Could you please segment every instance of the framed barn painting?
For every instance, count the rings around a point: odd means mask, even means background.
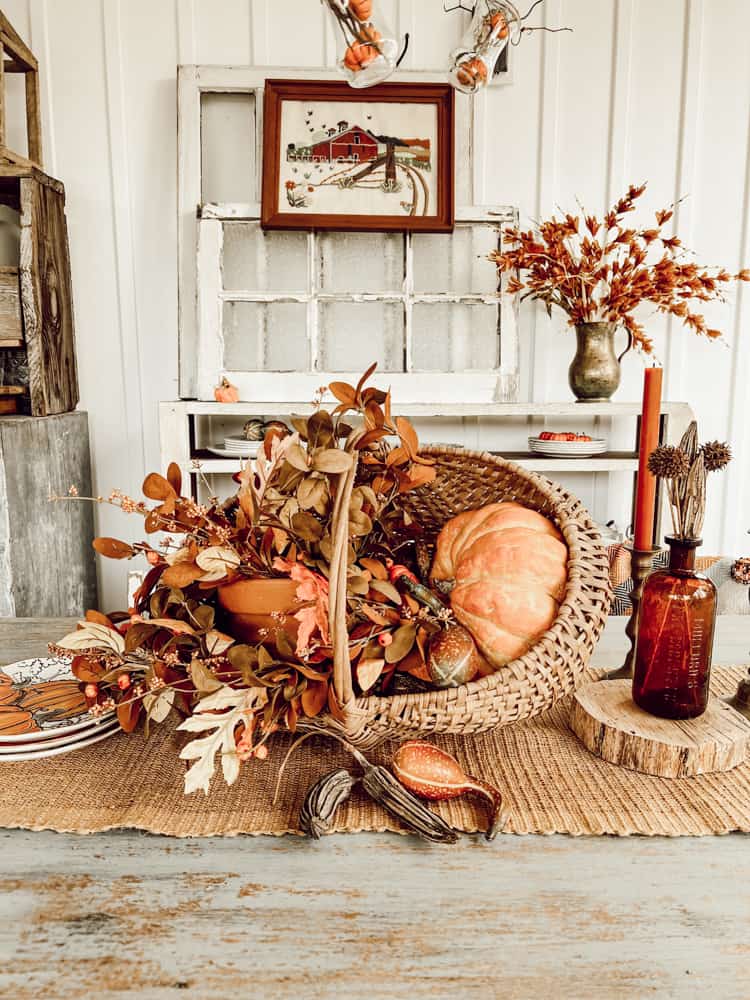
[[[266,80],[264,104],[264,141],[261,225],[266,229],[305,229],[452,232],[454,222],[454,117],[453,88],[446,84],[384,83],[362,91],[353,91],[345,82],[333,81]]]

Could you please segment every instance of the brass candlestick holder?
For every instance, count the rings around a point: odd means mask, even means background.
[[[652,564],[654,556],[658,553],[659,548],[651,548],[644,550],[631,548],[631,577],[633,581],[633,588],[631,594],[632,612],[625,629],[625,633],[630,641],[630,648],[622,666],[606,675],[607,680],[628,679],[633,678],[635,659],[639,608],[645,581],[652,571]]]
[[[750,668],[748,668],[748,675],[740,680],[737,690],[734,695],[725,697],[724,701],[747,718],[750,719]]]

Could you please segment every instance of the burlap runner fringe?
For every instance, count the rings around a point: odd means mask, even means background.
[[[61,757],[25,763],[0,763],[0,827],[87,834],[121,828],[133,828],[157,834],[185,837],[298,834],[297,817],[306,789],[325,772],[339,766],[356,767],[344,749],[329,739],[313,737],[300,746],[286,768],[278,802],[272,804],[277,772],[291,738],[278,737],[266,762],[246,765],[234,787],[227,788],[217,773],[210,794],[183,795],[184,764],[177,758],[182,735],[169,725],[157,728],[147,742],[140,734],[119,734],[100,744]],[[750,830],[750,762],[729,772],[688,779],[665,780],[614,767],[588,753],[567,728],[568,698],[540,717],[475,737],[437,736],[435,742],[457,756],[468,772],[483,776],[503,789],[511,816],[505,832],[516,834],[699,836]],[[331,832],[404,832],[384,811],[356,789],[352,797],[340,810]],[[471,834],[484,829],[485,819],[481,804],[465,798],[434,807],[455,827]],[[715,667],[712,688],[718,696],[733,691],[746,667]],[[375,761],[386,762],[393,747],[387,743],[368,755]]]

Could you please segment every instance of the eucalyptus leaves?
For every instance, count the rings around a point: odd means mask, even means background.
[[[404,590],[391,554],[398,548],[416,571],[417,526],[396,502],[399,496],[435,479],[433,460],[420,455],[417,435],[407,419],[392,416],[390,393],[366,385],[374,364],[354,386],[338,381],[327,387],[336,402],[329,411],[318,402],[312,414],[266,424],[263,444],[254,463],[243,466],[235,477],[239,486],[234,496],[201,500],[183,495],[181,469],[173,462],[165,475],[150,473],[142,488],[152,506],[115,491],[108,497],[81,497],[75,490],[55,500],[87,500],[111,504],[142,518],[147,539],[132,543],[98,537],[93,546],[102,555],[120,560],[143,555],[151,566],[129,609],[105,615],[95,610],[53,648],[70,659],[91,711],[115,710],[124,731],[163,722],[174,708],[184,716],[180,729],[195,736],[180,752],[189,765],[185,791],[208,790],[218,762],[228,785],[236,781],[242,761],[265,758],[269,736],[281,728],[294,732],[299,723],[327,711],[335,718],[343,717],[332,683],[334,658],[341,644],[351,665],[352,694],[385,693],[396,685],[396,670],[410,684],[426,684],[425,652],[430,635],[444,626],[448,611],[439,601],[432,607]],[[271,613],[272,623],[250,638],[235,630],[222,598],[228,589],[248,582],[287,582],[296,602]],[[334,636],[331,624],[335,602],[345,605],[344,627]]]

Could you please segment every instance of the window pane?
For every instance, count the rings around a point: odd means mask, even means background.
[[[497,227],[493,225],[467,224],[456,226],[453,234],[414,234],[412,241],[413,253],[413,285],[415,293],[438,293],[442,292],[462,294],[470,293],[479,294],[496,292],[498,284],[496,269],[493,263],[486,259],[490,251],[497,248],[499,236]]]
[[[493,370],[499,363],[498,307],[494,305],[455,303],[414,303],[412,315],[412,366],[415,371],[434,371]]]
[[[256,188],[256,130],[255,97],[253,93],[207,93],[201,94],[201,178],[203,203],[252,202],[260,199]]]
[[[403,287],[404,267],[404,236],[399,233],[349,233],[327,232],[317,235],[317,272],[319,289],[327,293],[388,292],[400,293]]]
[[[324,302],[319,305],[320,351],[320,366],[323,370],[357,372],[364,371],[372,362],[377,362],[381,371],[403,371],[404,316],[402,303],[372,302]]]
[[[264,232],[256,222],[230,222],[223,225],[223,252],[222,263],[223,287],[228,290],[289,292],[304,293],[308,288],[307,269],[307,234],[300,232]]]
[[[305,371],[309,366],[309,352],[306,328],[306,305],[302,303],[275,302],[269,303],[245,302],[225,302],[223,309],[224,367],[229,370],[259,371]]]

